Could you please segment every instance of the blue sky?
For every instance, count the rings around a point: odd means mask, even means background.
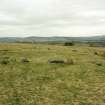
[[[88,36],[105,35],[105,0],[0,0],[0,37],[11,36],[19,36],[17,37],[26,36]]]

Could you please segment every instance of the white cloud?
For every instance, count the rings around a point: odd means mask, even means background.
[[[105,34],[104,27],[105,29],[105,1],[103,0],[0,0],[0,36],[24,36],[28,35],[37,36],[58,36],[62,35],[67,36],[83,36],[92,35]]]

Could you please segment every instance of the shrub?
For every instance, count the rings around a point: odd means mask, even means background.
[[[1,64],[5,64],[5,65],[9,63],[10,57],[6,56],[0,58],[0,62]]]
[[[0,63],[2,64],[6,64],[5,65],[9,63],[9,60],[4,59],[4,61],[3,59]]]
[[[74,46],[74,42],[66,42],[65,41],[64,46]]]
[[[98,66],[102,66],[102,63],[101,62],[97,62],[96,65]]]
[[[26,63],[31,62],[26,58],[22,58],[21,61],[22,63]]]
[[[98,52],[94,52],[95,55],[98,55]]]
[[[47,49],[50,50],[50,48]]]

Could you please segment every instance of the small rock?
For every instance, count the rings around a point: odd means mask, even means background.
[[[56,64],[69,64],[73,65],[74,63],[75,62],[71,59],[62,60],[56,59],[54,60],[49,60],[49,63]]]
[[[56,64],[64,64],[66,62],[63,60],[50,60],[49,63]]]

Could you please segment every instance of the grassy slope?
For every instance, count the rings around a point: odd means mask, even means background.
[[[41,45],[21,44],[0,44],[0,59],[3,59],[3,56],[9,56],[10,58],[10,63],[6,65],[0,64],[0,105],[105,105],[105,60],[100,56],[94,55],[94,51],[100,52],[105,51],[105,48],[91,48],[83,46],[81,47],[69,47],[53,45]],[[67,65],[61,64],[57,65],[48,63],[48,60],[53,58],[66,59],[71,58],[75,60],[75,64],[73,65]],[[24,57],[29,58],[30,62],[31,63],[22,63],[20,59]],[[94,63],[97,62],[101,62],[103,66],[98,66]],[[77,50],[77,52],[76,52],[72,50]],[[7,50],[8,48],[8,51],[4,51]]]

